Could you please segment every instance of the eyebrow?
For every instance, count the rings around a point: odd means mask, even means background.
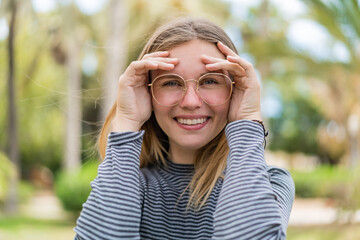
[[[212,71],[204,72],[200,74],[200,77],[206,74],[211,73],[220,73],[224,74],[224,71],[222,70],[215,70],[217,71]]]
[[[199,74],[199,77],[201,77],[206,74],[213,73],[219,73],[226,74],[224,70],[214,70],[216,71],[211,71],[203,72]],[[174,72],[170,73],[164,73],[164,74],[168,74],[172,75],[172,74],[181,76],[181,77],[183,76],[178,73]],[[151,71],[149,71],[149,78],[151,81],[152,76],[151,78]],[[163,74],[161,74],[157,76],[163,75]]]

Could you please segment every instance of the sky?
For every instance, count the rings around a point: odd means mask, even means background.
[[[91,15],[96,13],[102,10],[105,5],[107,4],[108,0],[58,0],[59,3],[63,5],[67,5],[74,1],[77,6],[78,6],[82,13]],[[47,12],[51,11],[55,9],[57,5],[57,1],[55,0],[32,0],[32,4],[35,11],[40,12]]]

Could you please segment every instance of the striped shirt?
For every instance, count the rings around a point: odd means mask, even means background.
[[[277,167],[268,167],[264,159],[264,151],[263,147],[264,133],[260,124],[247,120],[240,120],[228,124],[225,130],[230,150],[227,162],[224,179],[219,179],[205,205],[198,211],[186,208],[189,198],[188,191],[179,198],[191,180],[194,169],[193,165],[186,165],[178,164],[168,161],[167,166],[156,166],[139,169],[139,159],[144,132],[109,133],[105,161],[99,166],[97,178],[91,183],[92,191],[84,205],[75,229],[76,234],[75,239],[194,239],[286,239],[286,230],[294,198],[294,186],[293,181],[288,171]]]

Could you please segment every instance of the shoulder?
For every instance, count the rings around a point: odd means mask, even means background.
[[[295,185],[291,175],[289,171],[283,168],[274,166],[267,166],[267,170],[269,177],[269,179],[272,185],[276,185],[280,187],[285,188],[292,193],[290,194],[292,195],[296,194],[295,193]]]
[[[275,166],[269,165],[267,167],[267,172],[272,175],[282,175],[287,176],[291,178],[291,174],[290,173],[287,169]]]
[[[275,166],[270,166],[272,165],[268,166],[267,167],[267,171],[269,175],[271,181],[272,178],[280,178],[288,181],[293,182],[293,181],[292,177],[290,173],[287,169]]]

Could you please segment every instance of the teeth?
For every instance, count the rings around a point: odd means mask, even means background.
[[[207,118],[189,119],[178,118],[176,119],[179,123],[187,125],[193,125],[200,124],[204,123],[207,119]]]

